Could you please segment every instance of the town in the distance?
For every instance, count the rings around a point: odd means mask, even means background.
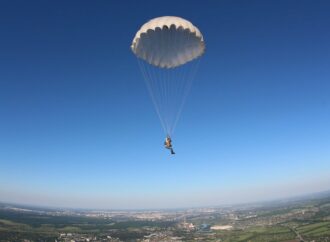
[[[307,196],[256,204],[246,204],[231,206],[169,210],[121,210],[103,210],[85,210],[41,208],[3,203],[0,204],[0,241],[22,241],[26,242],[39,241],[136,241],[240,241],[286,241],[290,242],[313,241],[330,241],[330,191]]]

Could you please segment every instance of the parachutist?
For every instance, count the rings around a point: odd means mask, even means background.
[[[169,135],[168,135],[165,140],[165,143],[164,141],[165,148],[170,149],[172,155],[175,154],[175,153],[172,146],[172,141]]]

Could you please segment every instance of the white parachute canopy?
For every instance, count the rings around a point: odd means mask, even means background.
[[[203,55],[205,49],[205,45],[201,31],[190,22],[180,17],[164,16],[155,18],[144,24],[136,34],[133,40],[131,47],[132,51],[138,58],[139,65],[143,74],[149,91],[164,130],[167,135],[172,135],[182,110],[186,98],[191,86],[197,67],[198,61],[192,61]]]

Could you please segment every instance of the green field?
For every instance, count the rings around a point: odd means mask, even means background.
[[[271,226],[269,227],[253,227],[243,230],[222,231],[218,231],[216,237],[221,239],[222,241],[227,242],[238,241],[236,242],[254,241],[258,242],[271,241],[283,241],[295,239],[296,236],[294,232],[293,232],[288,228],[280,226]]]
[[[311,239],[316,239],[322,237],[330,237],[330,222],[316,222],[318,223],[314,223],[306,225],[301,226],[297,228],[297,231],[304,237],[302,238]]]

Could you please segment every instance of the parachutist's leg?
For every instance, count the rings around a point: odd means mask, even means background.
[[[171,150],[171,153],[172,155],[176,153],[174,152],[173,148],[169,149]]]

